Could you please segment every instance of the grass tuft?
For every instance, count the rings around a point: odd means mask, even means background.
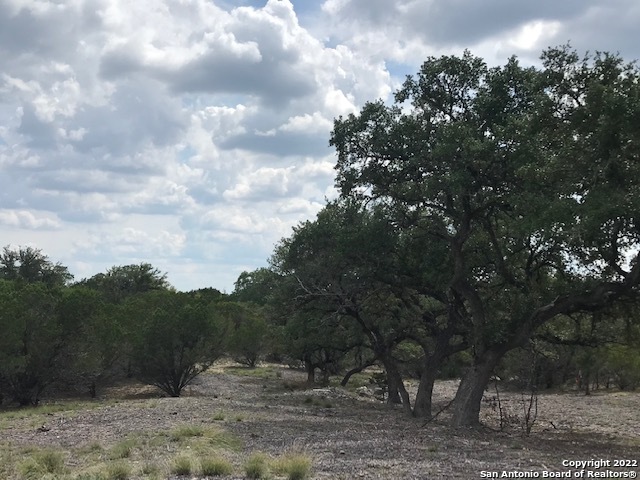
[[[173,441],[183,441],[189,438],[196,437],[200,437],[205,434],[205,430],[202,426],[196,425],[181,425],[172,429],[170,436]]]
[[[63,453],[55,450],[44,449],[33,453],[33,455],[22,463],[19,468],[20,472],[24,478],[28,480],[33,479],[40,479],[47,474],[61,474],[65,472],[64,459]]]
[[[91,473],[81,473],[75,476],[69,477],[73,480],[107,480],[106,473],[102,472],[95,472]],[[67,480],[68,477],[64,477],[64,480]]]
[[[128,480],[132,473],[132,467],[128,462],[124,461],[117,461],[107,465],[105,471],[107,480]]]
[[[264,453],[256,452],[251,455],[247,461],[244,466],[245,474],[247,478],[256,480],[263,479],[266,477],[268,470],[268,458]]]
[[[129,458],[132,453],[134,448],[138,445],[138,441],[134,438],[128,438],[123,440],[112,446],[109,452],[109,458],[114,460],[118,459],[122,459]]]
[[[330,400],[329,400],[325,397],[323,397],[319,399],[314,397],[308,396],[304,399],[304,404],[308,405],[321,407],[329,409],[334,407],[333,406],[333,405]]]
[[[288,480],[303,480],[309,477],[311,469],[312,461],[309,455],[302,453],[291,453],[280,456],[271,462],[271,466],[274,472],[278,475],[285,475]]]
[[[201,471],[202,475],[207,476],[221,476],[230,475],[233,471],[233,467],[231,463],[227,460],[223,458],[219,457],[206,457],[200,459]]]
[[[12,408],[0,411],[0,420],[9,420],[24,419],[34,417],[49,416],[61,412],[74,412],[88,410],[104,406],[105,403],[84,401],[68,401],[64,402],[60,402],[48,403],[33,407],[22,407]]]
[[[236,436],[231,433],[221,430],[214,430],[209,432],[207,436],[209,439],[208,443],[212,446],[219,449],[237,451],[241,450],[243,447],[243,442]]]
[[[213,417],[213,420],[216,421],[224,421],[225,419],[225,415],[222,411],[218,411]]]
[[[194,469],[193,460],[189,455],[180,454],[174,458],[171,467],[171,472],[177,475],[190,475]]]
[[[256,378],[261,379],[275,379],[281,377],[280,369],[278,367],[266,366],[260,366],[252,368],[246,367],[230,366],[232,367],[225,367],[224,372],[231,375]]]
[[[95,441],[91,443],[87,445],[86,445],[80,449],[80,453],[86,454],[97,453],[95,454],[101,453],[105,450],[99,442]]]

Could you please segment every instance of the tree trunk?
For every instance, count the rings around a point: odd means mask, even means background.
[[[394,375],[390,368],[385,364],[386,375],[387,381],[387,403],[392,404],[401,404],[402,402],[399,392],[398,378]]]
[[[409,395],[405,387],[401,376],[393,360],[389,358],[384,358],[383,361],[387,374],[388,392],[388,403],[393,404],[402,404],[404,409],[410,415],[412,412]]]
[[[425,418],[430,420],[432,417],[432,397],[434,385],[438,372],[442,365],[444,359],[456,351],[460,351],[465,348],[462,344],[454,346],[449,345],[452,334],[452,322],[445,330],[440,332],[436,337],[436,345],[432,352],[430,352],[429,346],[424,344],[422,346],[425,355],[423,361],[419,384],[414,406],[413,413],[415,417]]]
[[[506,351],[505,349],[497,350],[489,349],[484,351],[482,355],[476,359],[473,366],[469,370],[463,377],[460,384],[453,402],[453,413],[452,426],[459,427],[475,426],[479,425],[479,415],[483,396],[486,387],[495,368]]]
[[[310,362],[309,361],[305,361],[305,368],[307,375],[307,383],[311,385],[312,384],[314,384],[315,380],[315,369],[314,365]]]
[[[408,415],[412,415],[412,409],[409,395],[404,385],[402,378],[398,375],[399,376],[398,387],[399,393],[401,397],[402,401],[403,409]]]
[[[321,369],[321,386],[325,387],[329,385],[330,381],[330,374],[329,370],[325,368],[326,369]]]
[[[590,372],[590,368],[585,369],[585,375],[583,383],[585,387],[585,395],[588,396],[591,394],[590,386],[591,378]]]
[[[90,396],[93,400],[94,399],[97,397],[97,384],[95,379],[93,379],[90,383],[88,387]]]
[[[427,362],[426,362],[421,375],[418,390],[416,396],[413,413],[415,417],[430,419],[432,418],[432,397],[433,389],[436,378],[437,370]]]
[[[345,387],[352,375],[356,374],[361,372],[370,366],[374,365],[377,358],[376,356],[372,359],[361,363],[361,365],[352,369],[347,372],[341,382],[341,386]]]

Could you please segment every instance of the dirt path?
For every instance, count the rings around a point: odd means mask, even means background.
[[[538,419],[532,435],[524,438],[517,429],[509,433],[491,431],[451,430],[446,423],[446,413],[427,425],[379,402],[339,389],[289,390],[282,385],[294,385],[298,380],[296,372],[284,370],[273,378],[255,378],[214,372],[202,375],[182,398],[154,398],[156,393],[147,389],[137,393],[149,392],[146,398],[136,398],[67,413],[61,412],[50,414],[45,419],[47,431],[39,431],[32,418],[13,420],[0,431],[6,441],[19,446],[43,445],[65,448],[77,448],[98,442],[103,445],[113,444],[130,434],[138,432],[165,431],[183,424],[217,425],[240,438],[244,445],[241,451],[234,453],[236,463],[254,450],[276,455],[288,450],[304,450],[314,459],[313,479],[347,479],[356,478],[379,479],[464,479],[483,478],[481,472],[519,471],[523,472],[566,471],[562,460],[621,459],[640,460],[640,394],[617,393],[597,394],[587,397],[575,394],[540,395]],[[438,385],[434,396],[436,408],[446,404],[455,390],[455,383],[443,382]],[[519,395],[503,394],[504,407],[516,414],[521,407]],[[496,426],[497,415],[488,401],[483,410],[483,417],[488,424]]]

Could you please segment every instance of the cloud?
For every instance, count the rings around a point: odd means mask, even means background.
[[[137,263],[145,259],[140,253],[145,252],[149,255],[178,256],[184,246],[186,237],[182,234],[177,234],[162,230],[153,233],[144,230],[131,227],[125,227],[121,231],[106,233],[91,233],[73,244],[76,251],[81,251],[86,254],[91,254],[95,256],[101,256],[107,253],[113,258],[117,258],[129,263]]]
[[[333,184],[335,157],[328,144],[334,118],[358,111],[367,100],[389,99],[394,89],[430,55],[460,53],[465,47],[497,64],[514,53],[534,64],[542,48],[571,40],[579,50],[619,50],[628,58],[639,58],[640,7],[630,0],[525,3],[502,0],[437,2],[433,0],[327,0],[322,3],[282,0],[149,0],[141,3],[116,0],[69,0],[61,3],[32,0],[0,0],[0,220],[7,243],[33,244],[86,277],[117,264],[147,261],[169,272],[170,280],[180,289],[208,286],[230,289],[240,271],[264,265],[276,242],[295,225],[314,216],[327,199],[337,196]]]
[[[600,49],[619,51],[632,58],[639,58],[638,36],[633,27],[640,19],[639,8],[633,0],[617,0],[605,3],[597,0],[570,0],[563,2],[548,0],[525,3],[506,0],[490,0],[483,2],[468,0],[456,0],[449,2],[440,2],[433,0],[401,0],[397,2],[354,0],[327,0],[321,5],[325,16],[325,32],[330,32],[335,42],[341,42],[353,49],[364,51],[371,55],[417,66],[428,56],[455,52],[465,48],[482,55],[492,63],[502,63],[505,58],[515,53],[534,53],[532,60],[536,59],[542,49],[571,41],[578,49],[588,49],[600,44]],[[615,31],[621,24],[625,32]]]
[[[239,183],[232,188],[223,193],[223,197],[228,200],[261,200],[287,196],[292,193],[291,191],[293,186],[289,184],[289,173],[292,167],[279,169],[264,167],[251,172],[241,179]]]
[[[32,212],[25,210],[14,210],[0,209],[0,224],[11,227],[27,230],[48,230],[60,228],[61,222],[54,216],[41,215],[37,216]]]

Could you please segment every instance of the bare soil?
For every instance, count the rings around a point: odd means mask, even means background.
[[[283,368],[266,378],[225,373],[226,369],[218,369],[200,376],[181,398],[160,398],[157,391],[149,387],[132,386],[108,392],[111,401],[71,413],[59,412],[46,415],[45,425],[34,425],[33,418],[15,419],[5,423],[0,430],[4,444],[19,447],[43,446],[75,449],[93,444],[112,445],[132,433],[166,431],[183,424],[217,425],[241,439],[243,450],[231,454],[237,466],[252,452],[259,451],[274,455],[287,451],[304,451],[313,458],[313,479],[464,479],[487,478],[482,472],[539,472],[565,472],[571,469],[562,465],[563,460],[622,459],[640,461],[640,393],[614,392],[596,392],[589,396],[578,393],[541,393],[538,397],[538,414],[530,436],[525,436],[518,422],[529,399],[517,393],[500,392],[503,416],[510,419],[507,430],[499,431],[500,417],[492,388],[487,391],[481,417],[486,427],[479,429],[453,429],[448,426],[447,410],[431,422],[407,417],[399,407],[390,407],[364,392],[335,388],[301,389],[304,374]],[[455,394],[456,382],[446,381],[437,383],[434,395],[436,411],[446,406]],[[637,472],[638,468],[609,468],[613,471]],[[114,403],[113,397],[127,398]]]

